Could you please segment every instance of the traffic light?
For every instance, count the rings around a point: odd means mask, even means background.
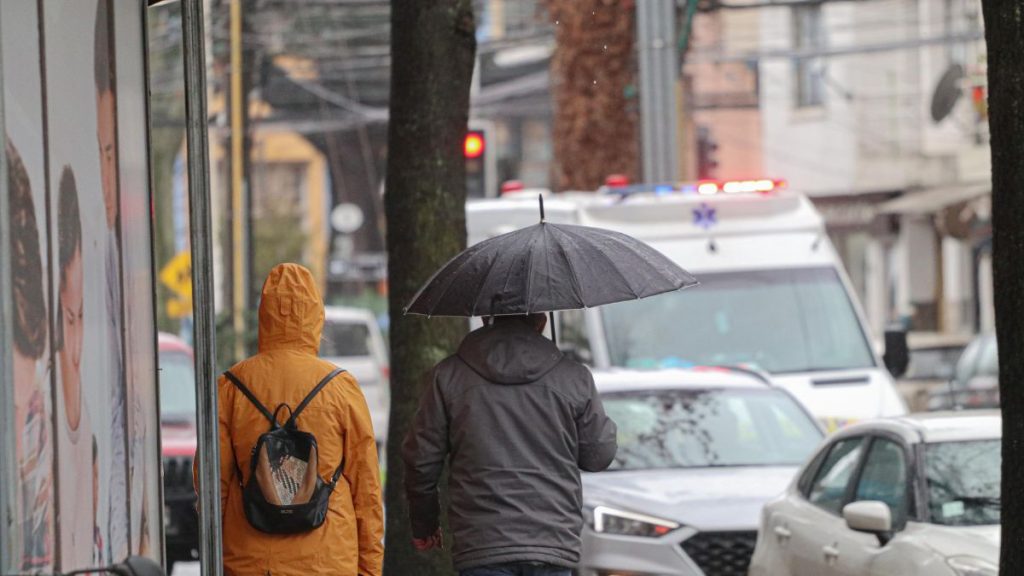
[[[717,158],[718,145],[711,136],[710,130],[705,126],[700,126],[697,130],[697,151],[698,155],[697,168],[697,177],[702,180],[714,178],[719,164]]]
[[[488,153],[487,136],[485,130],[468,130],[464,140],[464,153],[466,173],[466,192],[468,198],[483,198],[487,196],[488,171],[487,166]]]

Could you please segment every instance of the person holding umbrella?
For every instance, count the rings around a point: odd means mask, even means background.
[[[485,316],[485,326],[468,334],[455,354],[442,361],[430,372],[417,414],[402,448],[414,546],[421,551],[443,546],[437,485],[446,461],[449,465],[450,525],[454,541],[453,561],[461,576],[568,576],[579,561],[583,522],[580,471],[598,472],[612,464],[617,448],[615,423],[606,415],[589,369],[562,354],[555,342],[543,336],[548,312],[594,306],[653,295],[697,284],[694,278],[652,248],[628,236],[602,229],[546,223],[541,204],[542,223],[487,240],[464,251],[440,270],[415,297],[405,312],[433,316]]]

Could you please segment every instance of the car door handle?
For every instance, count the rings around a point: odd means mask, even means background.
[[[792,533],[787,527],[780,525],[774,526],[774,531],[780,544],[784,544],[788,542],[792,535]]]
[[[837,547],[833,545],[834,546],[826,546],[822,548],[823,553],[826,560],[829,564],[834,564],[838,559],[840,555],[840,551]]]

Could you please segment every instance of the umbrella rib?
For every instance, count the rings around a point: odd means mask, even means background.
[[[532,238],[528,247],[528,253],[529,257],[527,261],[526,278],[527,282],[526,289],[524,296],[524,302],[526,309],[526,314],[530,314],[530,295],[532,288],[533,279],[532,274],[534,255],[533,247],[536,242],[536,237]],[[537,226],[541,226],[541,235],[545,234],[545,223],[543,222]]]
[[[573,284],[580,301],[586,308],[586,299],[583,293],[583,288],[574,265],[569,255],[560,239],[556,238],[556,242],[561,252],[565,258],[566,262],[571,274]],[[552,228],[561,234],[566,235],[566,232],[559,227],[553,226]]]
[[[626,276],[618,267],[613,260],[600,250],[596,250],[597,253],[608,262],[611,267],[619,276],[623,281],[628,289],[635,299],[639,299],[641,297],[632,286]],[[570,229],[564,229],[565,232],[569,234],[574,235],[586,241],[587,240]]]
[[[478,288],[476,298],[474,299],[473,306],[471,310],[471,316],[476,316],[476,312],[480,298],[479,290],[486,286],[493,270],[497,263],[500,257],[500,254],[496,254],[489,265],[486,273],[484,274],[483,279]]]
[[[485,250],[487,246],[480,244],[456,255],[449,264],[461,256],[465,256],[464,260],[451,272],[451,277],[440,292],[440,296],[431,308],[428,315],[432,315],[443,298],[448,289],[454,284],[457,275],[476,255]],[[437,273],[440,274],[449,265],[447,264]],[[474,251],[472,248],[476,248]]]

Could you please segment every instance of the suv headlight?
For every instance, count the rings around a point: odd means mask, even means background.
[[[604,506],[593,507],[593,528],[596,532],[610,534],[654,538],[663,536],[680,527],[678,523],[668,520],[636,513],[624,511]]]
[[[998,576],[998,568],[995,564],[977,557],[969,556],[956,556],[947,559],[947,563],[954,571],[959,576]]]

